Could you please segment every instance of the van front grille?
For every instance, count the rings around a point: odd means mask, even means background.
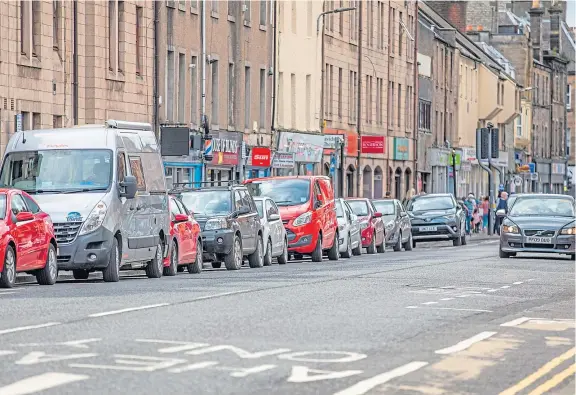
[[[76,237],[82,224],[82,222],[69,221],[71,222],[58,223],[54,223],[54,228],[56,239],[58,244],[64,244],[71,243]]]

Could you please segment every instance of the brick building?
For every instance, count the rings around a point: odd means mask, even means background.
[[[122,1],[97,2],[80,0],[75,2],[38,0],[34,1],[0,1],[0,146],[2,151],[10,136],[16,129],[16,115],[21,113],[22,129],[64,127],[81,124],[102,123],[107,119],[118,119],[146,122],[152,122],[153,58],[153,33],[150,28],[153,20],[153,7],[151,2]]]

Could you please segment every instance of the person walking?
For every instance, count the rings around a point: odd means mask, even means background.
[[[503,209],[507,215],[508,212],[508,203],[507,205],[508,193],[506,192],[502,192],[497,206],[496,211]],[[500,235],[500,229],[502,220],[500,217],[496,216],[495,225],[495,230],[498,235]]]
[[[464,201],[464,205],[465,205],[467,210],[466,223],[466,231],[467,235],[470,235],[471,233],[472,222],[474,213],[477,207],[476,208],[476,203],[475,198],[473,193],[469,193],[468,198]]]
[[[489,200],[489,196],[485,196],[482,201],[481,203],[482,219],[483,219],[482,224],[482,230],[487,232],[488,231],[489,221],[490,209]]]

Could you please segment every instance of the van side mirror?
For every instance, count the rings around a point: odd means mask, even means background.
[[[136,196],[137,190],[137,182],[136,177],[132,176],[125,176],[124,181],[119,183],[119,186],[124,190],[120,192],[120,197],[125,197],[128,199],[132,199]]]

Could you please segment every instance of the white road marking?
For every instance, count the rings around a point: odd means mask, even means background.
[[[530,282],[535,281],[535,279],[534,279],[529,279],[525,281]]]
[[[511,287],[508,285],[506,285],[499,288],[506,289]]]
[[[494,312],[490,310],[476,309],[457,308],[439,307],[423,307],[413,306],[409,306],[405,308],[412,308],[416,309],[416,308],[444,310],[464,311],[477,312]]]
[[[151,372],[163,369],[167,369],[179,364],[189,362],[184,359],[173,359],[156,357],[132,355],[125,355],[117,354],[119,355],[114,355],[115,361],[118,365],[107,365],[85,364],[70,364],[69,367],[94,369],[115,370],[127,371],[146,372]]]
[[[171,305],[168,303],[162,303],[158,304],[148,305],[136,307],[112,311],[90,314],[88,317],[94,318],[125,313],[128,312],[143,310],[148,309],[162,307]]]
[[[415,309],[418,307],[416,306],[406,306],[407,309]]]
[[[13,291],[8,291],[10,292],[0,292],[0,296],[5,295],[17,293]]]
[[[151,343],[168,344],[172,344],[176,345],[172,347],[166,347],[156,350],[160,353],[175,353],[210,346],[206,343],[197,343],[177,341],[166,340],[144,339],[136,339],[136,342]]]
[[[43,324],[26,326],[8,329],[0,330],[0,335],[11,333],[24,331],[49,327],[54,326],[62,324],[58,322],[50,322]]]
[[[499,326],[506,327],[514,327],[528,321],[532,319],[533,318],[525,317],[521,317],[519,318],[502,324]]]
[[[522,281],[517,281],[519,282],[514,282],[513,285],[519,285],[525,283]]]
[[[256,359],[268,356],[276,355],[292,351],[289,349],[275,349],[266,351],[258,352],[252,352],[230,345],[217,345],[195,350],[187,351],[186,354],[191,355],[202,355],[204,354],[222,351],[229,351],[233,353],[240,358],[245,359]]]
[[[227,292],[216,294],[204,296],[192,299],[189,301],[196,301],[210,299],[219,297],[249,292],[252,290],[248,289],[247,290],[243,290]]]
[[[365,394],[379,385],[383,384],[395,378],[400,377],[415,371],[429,364],[427,362],[415,361],[399,367],[387,372],[380,374],[368,379],[359,382],[350,387],[336,393],[333,395],[363,395]]]
[[[305,351],[303,352],[295,352],[290,354],[286,354],[278,356],[279,359],[284,359],[293,361],[304,362],[329,363],[346,363],[358,361],[367,358],[367,355],[358,353],[351,352],[331,351]],[[321,355],[329,355],[336,356],[336,358],[313,358],[313,356],[318,356]],[[340,357],[337,357],[339,353]]]
[[[230,376],[238,378],[244,378],[252,374],[260,373],[269,370],[273,369],[277,367],[277,365],[270,364],[268,365],[261,365],[249,368],[234,368],[226,367],[216,368],[225,371],[231,371]]]
[[[464,294],[462,295],[457,295],[454,297],[461,298],[465,298],[473,295],[469,294]]]
[[[338,371],[331,371],[312,369],[306,366],[293,366],[292,371],[290,376],[287,380],[287,382],[300,383],[311,382],[323,380],[336,379],[357,375],[364,372],[360,370]],[[315,373],[312,375],[308,374],[310,373]]]
[[[498,289],[490,289],[486,291],[489,292],[490,292],[490,293],[498,291]]]
[[[18,353],[16,351],[6,350],[0,350],[0,356],[11,355]]]
[[[432,302],[425,302],[421,304],[426,305],[438,304],[438,302],[430,301]]]
[[[183,367],[170,369],[169,372],[174,373],[179,373],[196,370],[202,369],[213,366],[218,364],[218,362],[214,361],[204,361],[206,362],[201,362],[187,365]]]
[[[496,334],[498,332],[482,332],[470,338],[462,341],[453,346],[438,350],[435,351],[436,354],[440,354],[445,355],[454,353],[459,352],[465,350],[471,346],[476,343],[484,340]]]
[[[95,356],[99,355],[94,353],[80,354],[59,355],[55,354],[48,354],[44,352],[30,352],[19,360],[14,363],[20,365],[31,365],[43,363],[61,361],[74,359],[95,357]]]
[[[444,301],[454,300],[454,298],[443,298],[439,300]]]
[[[0,395],[22,395],[31,394],[73,382],[89,379],[89,376],[63,373],[49,372],[21,380],[0,388]]]
[[[87,349],[90,347],[85,344],[100,341],[103,339],[99,338],[94,338],[92,339],[84,339],[71,341],[52,343],[32,343],[16,344],[13,346],[20,347],[33,347],[54,346],[66,346],[76,348]]]

